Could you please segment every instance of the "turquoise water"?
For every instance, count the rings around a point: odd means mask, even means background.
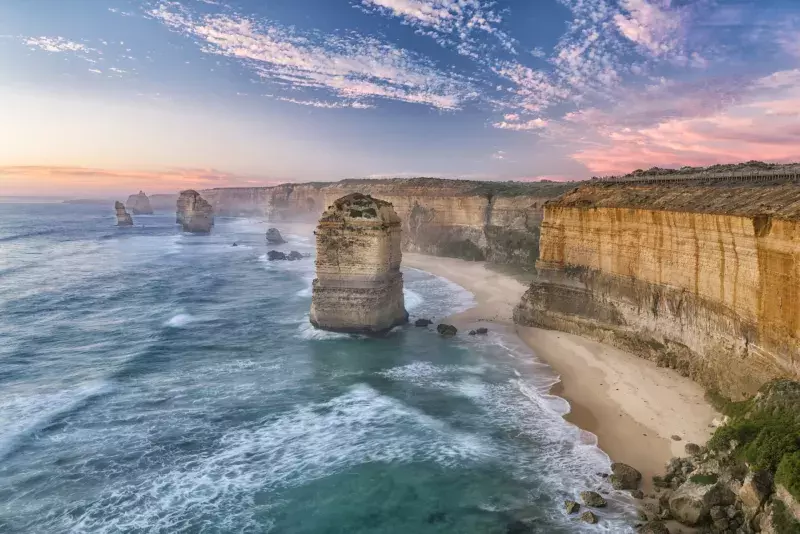
[[[587,435],[562,420],[567,403],[546,393],[556,377],[511,335],[495,331],[486,337],[443,340],[431,329],[400,327],[383,340],[316,332],[307,322],[314,258],[293,262],[267,262],[264,221],[220,218],[210,237],[179,234],[171,213],[137,217],[134,229],[115,229],[112,210],[94,206],[0,204],[0,532],[27,533],[507,533],[518,520],[530,521],[530,532],[628,532],[632,517],[626,496],[613,497],[598,526],[583,525],[564,515],[562,502],[582,489],[600,487],[610,462]],[[405,271],[407,307],[413,317],[442,317],[471,306],[472,296],[459,285],[410,268]],[[313,253],[313,235],[297,235],[284,228],[289,243],[276,248]]]

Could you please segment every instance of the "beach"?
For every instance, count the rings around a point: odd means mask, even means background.
[[[476,306],[464,312],[448,317],[447,321],[460,328],[473,328],[475,323],[488,322],[513,331],[530,347],[537,358],[551,366],[561,379],[550,392],[569,401],[572,411],[565,417],[575,425],[597,436],[598,444],[612,460],[629,464],[642,472],[645,492],[650,489],[653,475],[663,473],[665,464],[672,456],[683,456],[685,443],[704,444],[712,433],[711,422],[719,415],[704,398],[703,387],[669,369],[657,367],[654,363],[617,349],[575,335],[535,328],[514,326],[512,319],[513,309],[528,286],[513,276],[492,270],[485,263],[404,253],[403,265],[445,277],[475,294]]]

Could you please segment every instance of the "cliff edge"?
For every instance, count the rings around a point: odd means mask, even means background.
[[[353,193],[336,200],[323,214],[315,231],[317,244],[316,271],[317,277],[313,282],[310,322],[317,328],[341,332],[379,334],[408,321],[408,314],[404,308],[403,279],[400,270],[402,255],[400,247],[401,237],[401,223],[391,204],[359,193]]]
[[[515,322],[575,333],[606,342],[669,367],[730,398],[739,399],[755,394],[761,385],[775,378],[800,379],[800,187],[791,183],[750,184],[737,181],[722,181],[712,184],[639,185],[604,183],[585,185],[545,205],[537,268],[539,275],[515,311]]]

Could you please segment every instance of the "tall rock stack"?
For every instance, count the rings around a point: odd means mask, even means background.
[[[358,193],[352,193],[336,200],[323,214],[315,232],[317,241],[316,278],[313,283],[313,293],[310,320],[315,327],[340,332],[377,334],[385,332],[393,327],[407,322],[409,316],[404,307],[403,282],[401,270],[401,222],[390,203]]]
[[[181,225],[183,231],[193,233],[209,233],[214,224],[213,208],[207,201],[203,199],[197,191],[191,190],[186,190],[181,192],[177,201],[176,222]]]
[[[141,189],[138,194],[130,195],[126,203],[126,207],[131,210],[133,215],[150,215],[154,213],[148,197]]]
[[[120,201],[116,201],[115,206],[117,222],[117,226],[123,227],[132,226],[133,222],[131,215],[127,212],[124,204]]]

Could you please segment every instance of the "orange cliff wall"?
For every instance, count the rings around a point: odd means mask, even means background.
[[[403,250],[415,252],[516,265],[532,269],[538,255],[539,227],[545,202],[575,187],[576,183],[521,183],[483,182],[419,178],[384,180],[349,180],[333,183],[287,184],[266,188],[232,188],[207,190],[200,192],[214,207],[216,213],[223,216],[260,215],[268,217],[270,221],[313,221],[338,198],[352,192],[360,192],[391,203],[402,222]]]
[[[761,384],[775,377],[800,378],[800,216],[800,189],[795,186],[728,187],[584,187],[546,205],[540,243],[539,279],[531,286],[515,312],[516,322],[577,333],[607,342],[676,369],[703,384],[737,399],[754,393]]]

